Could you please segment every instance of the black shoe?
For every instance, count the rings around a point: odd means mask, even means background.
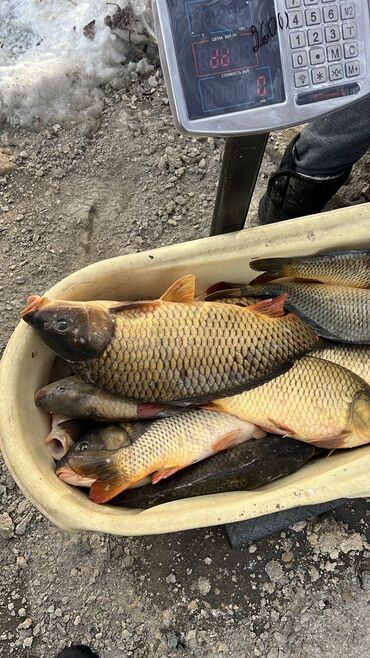
[[[351,172],[351,167],[338,176],[319,179],[307,177],[293,170],[294,162],[293,152],[295,144],[299,137],[298,134],[287,147],[279,168],[269,179],[267,190],[260,202],[258,212],[260,225],[312,214],[320,212],[330,199],[347,180]]]
[[[99,658],[98,654],[94,653],[91,649],[83,645],[73,645],[66,648],[61,651],[55,658]]]

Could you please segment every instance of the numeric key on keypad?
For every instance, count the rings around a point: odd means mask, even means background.
[[[291,28],[295,28],[302,27],[303,25],[303,15],[301,11],[296,11],[294,12],[288,12],[288,27]]]
[[[320,84],[326,82],[327,78],[327,72],[325,67],[319,67],[321,68],[313,69],[311,72],[312,80],[313,84]]]
[[[329,46],[327,48],[327,57],[329,62],[331,62],[338,61],[342,59],[342,46],[339,44],[335,45]]]
[[[290,40],[290,45],[292,49],[299,48],[305,46],[305,33],[302,31],[294,31],[296,32],[292,32],[289,36]]]
[[[299,72],[296,72],[294,75],[295,85],[297,88],[301,87],[308,86],[310,82],[309,79],[309,75],[307,70],[303,70]]]
[[[308,44],[311,45],[318,45],[323,43],[323,36],[321,28],[316,28],[314,29],[309,29],[308,32]]]
[[[338,21],[339,16],[338,13],[338,9],[336,5],[335,5],[327,7],[323,7],[323,14],[324,22],[328,23]]]
[[[318,4],[318,0],[304,0],[304,5],[309,6],[313,5],[317,5]]]
[[[350,78],[351,77],[356,77],[360,75],[360,64],[357,60],[352,62],[347,62],[345,63],[345,67],[346,77]]]
[[[301,5],[302,0],[286,0],[286,8],[289,9],[295,9],[300,7]]]
[[[340,29],[338,25],[334,25],[326,27],[325,28],[325,39],[327,43],[338,41],[340,40]]]
[[[325,53],[324,48],[320,47],[318,48],[312,48],[309,53],[311,65],[315,65],[324,63],[325,61]]]
[[[294,68],[298,68],[306,66],[308,63],[307,55],[306,51],[299,51],[301,52],[296,52],[292,54],[293,69]]]
[[[315,8],[313,9],[309,9],[305,11],[305,13],[306,25],[310,26],[312,25],[316,25],[321,23],[321,17],[320,10],[319,8]]]
[[[344,76],[343,64],[339,63],[337,64],[331,64],[329,67],[329,77],[330,81],[334,81],[342,79]]]

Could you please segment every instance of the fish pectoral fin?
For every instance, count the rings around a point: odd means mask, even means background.
[[[183,466],[178,466],[176,467],[164,469],[160,471],[155,472],[152,476],[152,484],[156,484],[162,480],[167,478],[174,474],[180,470],[182,470]]]
[[[281,276],[277,273],[273,272],[274,273],[266,272],[264,273],[259,275],[253,279],[250,283],[251,286],[256,285],[262,285],[270,282],[280,277]]]
[[[213,447],[214,452],[219,452],[232,447],[239,443],[242,435],[242,430],[234,430],[229,432],[223,436],[214,443],[212,447]]]
[[[246,312],[253,312],[258,313],[271,318],[275,318],[280,317],[284,315],[284,305],[288,297],[288,293],[283,293],[277,297],[268,299],[262,300],[254,304],[248,306],[243,309]]]
[[[160,301],[164,302],[193,303],[195,298],[195,274],[190,274],[182,277],[174,282],[165,292],[160,298]]]
[[[98,504],[106,502],[110,500],[129,487],[130,483],[126,480],[122,474],[118,473],[116,475],[108,480],[98,480],[93,483],[90,489],[89,496],[90,500]]]
[[[109,306],[109,311],[112,313],[118,313],[135,309],[142,311],[150,312],[154,310],[160,306],[160,300],[144,300],[142,301],[130,301],[116,302]]]
[[[140,403],[137,407],[137,414],[139,418],[146,419],[162,417],[167,417],[178,413],[178,410],[174,409],[168,405],[169,406],[159,404],[145,403]]]
[[[238,285],[236,284],[230,283],[223,281],[214,284],[210,286],[206,289],[206,294],[207,296],[213,294],[226,291],[227,290],[234,289],[238,287]]]
[[[344,448],[345,446],[344,444],[346,439],[351,435],[351,432],[345,431],[340,434],[336,436],[330,437],[323,439],[319,439],[310,441],[313,445],[318,447],[327,449],[333,451],[337,449]]]
[[[272,418],[268,418],[268,422],[275,426],[276,429],[282,432],[283,432],[283,437],[296,438],[295,433],[296,432],[287,426],[277,422],[273,419]]]

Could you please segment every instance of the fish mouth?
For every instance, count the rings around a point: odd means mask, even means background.
[[[46,393],[44,389],[42,387],[35,392],[34,399],[35,404],[39,407],[42,406],[42,402],[43,402],[46,396]]]
[[[81,476],[77,474],[66,464],[62,464],[56,467],[55,472],[58,478],[62,481],[68,484],[73,486],[84,487],[90,487],[94,483],[95,479]]]
[[[27,305],[20,313],[21,317],[23,318],[29,314],[32,313],[36,312],[40,307],[41,303],[43,300],[43,298],[37,295],[30,295],[27,299]]]
[[[61,460],[68,452],[68,448],[65,441],[58,437],[57,436],[49,435],[45,441],[48,451],[55,461]]]

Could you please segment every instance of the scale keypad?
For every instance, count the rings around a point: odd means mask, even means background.
[[[288,18],[289,41],[293,71],[293,82],[296,89],[329,82],[343,81],[359,77],[362,73],[359,59],[359,45],[357,39],[357,22],[360,18],[356,13],[356,3],[346,0],[285,0],[285,6]]]

